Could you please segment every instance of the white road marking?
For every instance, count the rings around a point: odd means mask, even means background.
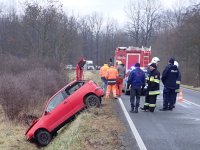
[[[189,108],[189,106],[188,106],[183,103],[177,103],[180,105],[186,108]]]
[[[191,103],[187,101],[183,100],[183,103],[185,103],[189,105],[191,105]]]
[[[200,105],[193,102],[189,101],[185,99],[183,100],[185,101],[198,107],[200,107]]]
[[[147,150],[147,149],[144,143],[137,130],[131,118],[130,117],[130,116],[127,111],[123,103],[121,98],[118,98],[118,100],[121,106],[125,116],[128,122],[132,132],[135,137],[135,138],[140,149],[141,150]]]

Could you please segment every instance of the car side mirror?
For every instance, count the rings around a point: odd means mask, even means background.
[[[49,112],[47,111],[45,111],[44,114],[45,115],[49,114]]]

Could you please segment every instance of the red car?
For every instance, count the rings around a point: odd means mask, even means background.
[[[51,140],[53,135],[55,135],[59,129],[72,119],[78,112],[86,107],[88,108],[93,107],[99,107],[101,102],[101,98],[104,94],[103,89],[99,87],[91,80],[88,81],[84,80],[77,80],[72,82],[64,87],[48,100],[47,104],[44,111],[42,115],[39,119],[35,120],[25,134],[28,140],[36,140],[39,145],[44,146],[48,144]]]

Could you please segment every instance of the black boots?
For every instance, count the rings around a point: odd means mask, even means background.
[[[130,112],[133,113],[138,113],[138,107],[135,107],[135,110],[133,106],[133,108],[131,108]]]
[[[138,107],[135,108],[135,113],[138,113]]]
[[[130,111],[132,113],[134,113],[134,107],[132,107]]]
[[[144,107],[140,107],[141,110],[145,111],[149,110]]]

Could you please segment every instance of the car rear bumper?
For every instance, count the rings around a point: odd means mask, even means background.
[[[102,88],[101,87],[97,87],[95,90],[95,92],[99,97],[103,97],[105,94]]]

